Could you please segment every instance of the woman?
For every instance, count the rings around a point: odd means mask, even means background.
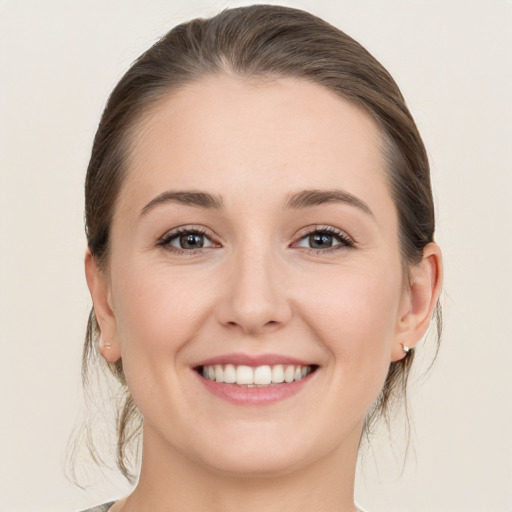
[[[362,432],[403,394],[415,347],[425,333],[437,306],[442,277],[441,253],[434,241],[434,213],[427,157],[416,126],[393,79],[371,55],[347,35],[308,13],[275,5],[228,9],[210,20],[195,20],[174,29],[137,60],[112,93],[96,135],[86,180],[87,280],[93,301],[84,354],[84,372],[100,353],[127,393],[119,424],[118,466],[128,476],[125,448],[136,431],[138,415],[143,419],[142,462],[136,488],[127,498],[92,509],[112,512],[209,510],[307,510],[351,512],[358,510],[352,498],[357,455]]]

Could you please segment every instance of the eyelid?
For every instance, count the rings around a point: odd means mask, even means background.
[[[157,240],[157,245],[162,247],[171,252],[188,255],[193,255],[206,249],[223,247],[211,233],[212,232],[202,226],[192,225],[183,225],[169,230]],[[338,228],[328,225],[314,225],[301,229],[292,243],[289,247],[296,248],[300,248],[317,253],[327,253],[343,249],[350,249],[355,247],[356,243],[346,232]],[[209,240],[212,245],[195,249],[184,249],[171,245],[171,242],[183,234],[198,234],[203,236]],[[311,248],[299,246],[298,243],[307,237],[315,234],[328,234],[336,238],[339,243],[333,246],[326,248]]]
[[[337,238],[340,243],[334,246],[324,249],[319,249],[303,247],[301,248],[318,253],[325,253],[342,249],[349,249],[354,248],[356,244],[352,237],[342,230],[329,225],[315,225],[301,229],[296,239],[291,245],[291,247],[300,247],[296,245],[306,237],[316,234],[328,234]]]
[[[189,255],[202,251],[203,249],[207,249],[221,247],[221,245],[214,237],[209,230],[201,226],[191,225],[185,225],[183,226],[179,226],[168,231],[157,240],[157,245],[162,247],[172,252]],[[207,247],[203,247],[196,249],[184,249],[177,247],[171,245],[171,242],[183,234],[198,234],[203,236],[209,240],[212,245]]]

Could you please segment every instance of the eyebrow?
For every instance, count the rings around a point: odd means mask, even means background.
[[[141,211],[141,215],[144,215],[157,206],[169,203],[177,203],[200,208],[211,209],[223,209],[223,204],[222,199],[205,192],[193,191],[166,191],[151,200]]]
[[[346,191],[338,189],[322,190],[313,189],[300,191],[289,196],[285,204],[285,209],[301,209],[321,205],[327,203],[332,203],[341,202],[358,208],[367,214],[373,216],[372,212],[366,203],[354,195]],[[141,211],[142,216],[157,206],[169,203],[177,203],[207,209],[224,209],[223,199],[206,192],[194,191],[166,191],[151,200]]]
[[[330,190],[304,190],[294,194],[289,197],[284,208],[297,209],[306,208],[327,203],[336,203],[341,202],[358,208],[367,214],[373,216],[373,213],[366,203],[354,195],[346,191],[338,189],[334,189]]]

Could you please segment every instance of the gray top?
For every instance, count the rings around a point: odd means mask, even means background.
[[[94,507],[83,511],[81,512],[107,512],[108,510],[115,502],[111,501],[113,502],[110,502],[100,505]]]
[[[107,512],[109,509],[115,502],[111,502],[96,506],[92,508],[82,511],[83,512]],[[364,512],[362,509],[358,508],[358,512]]]

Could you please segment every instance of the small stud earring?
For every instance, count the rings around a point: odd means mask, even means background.
[[[403,350],[406,354],[407,355],[411,352],[411,348],[408,347],[404,345],[402,345],[403,349]]]
[[[112,345],[113,344],[109,341],[104,341],[104,340],[100,338],[99,343],[99,344],[101,348],[110,349]]]

